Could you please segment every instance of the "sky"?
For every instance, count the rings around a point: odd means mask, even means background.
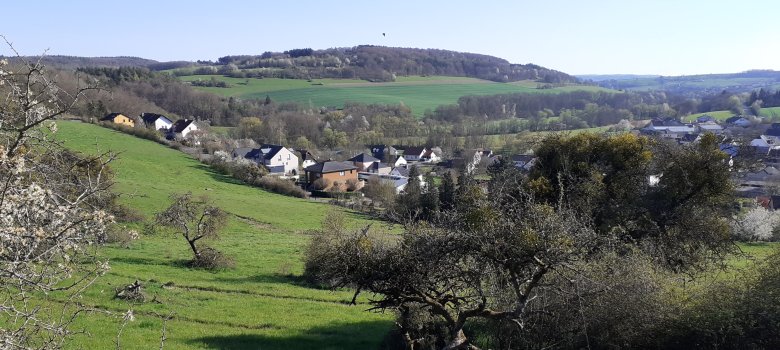
[[[305,48],[351,47],[364,44],[401,47],[432,48],[478,53],[501,57],[513,63],[531,63],[573,74],[646,74],[679,75],[739,72],[752,69],[780,69],[780,47],[775,22],[780,11],[780,0],[621,0],[617,1],[561,0],[468,1],[408,0],[317,1],[305,0],[249,1],[222,0],[216,1],[139,0],[129,1],[49,1],[8,1],[0,5],[0,31],[23,56],[40,54],[84,56],[135,56],[161,61],[184,60],[215,60],[221,56]],[[9,55],[8,47],[1,46],[0,54]]]

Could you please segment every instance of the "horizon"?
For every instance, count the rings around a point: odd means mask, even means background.
[[[127,56],[163,61],[215,60],[219,57],[233,55],[258,55],[265,51],[280,52],[297,48],[321,49],[367,45],[439,49],[495,56],[516,64],[531,63],[573,75],[654,75],[669,76],[736,73],[754,70],[780,70],[780,63],[773,58],[780,50],[772,46],[773,33],[765,28],[780,4],[765,0],[755,0],[736,6],[732,3],[696,0],[682,3],[666,0],[643,3],[625,3],[613,0],[603,1],[596,5],[564,0],[527,4],[498,1],[481,2],[478,7],[455,3],[382,2],[367,4],[355,1],[344,1],[332,6],[309,0],[294,3],[246,4],[233,0],[225,0],[215,7],[204,1],[155,3],[147,0],[138,1],[118,11],[94,0],[49,4],[42,11],[27,3],[6,4],[9,13],[33,13],[29,16],[8,16],[0,26],[0,31],[22,55],[33,56],[46,52],[51,56],[108,57]],[[88,18],[105,29],[84,22],[63,26],[62,18]],[[734,21],[734,12],[742,8],[751,19]],[[10,52],[6,46],[0,53],[9,57]]]

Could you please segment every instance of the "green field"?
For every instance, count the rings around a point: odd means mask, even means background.
[[[715,112],[710,112],[693,114],[684,118],[685,121],[689,122],[693,122],[699,117],[704,115],[708,115],[714,118],[719,121],[723,121],[735,115],[730,111],[713,111]],[[774,118],[780,118],[780,107],[770,107],[766,108],[762,108],[760,114],[763,117],[771,119]]]
[[[348,291],[334,292],[311,288],[301,282],[302,252],[308,240],[307,230],[319,227],[322,218],[331,206],[269,193],[262,190],[245,186],[214,172],[185,154],[154,143],[93,125],[74,122],[59,122],[59,137],[70,148],[91,153],[109,150],[120,152],[120,159],[113,164],[117,183],[114,190],[122,194],[121,201],[149,217],[167,205],[168,193],[189,191],[208,195],[221,207],[233,215],[220,241],[210,243],[235,259],[235,269],[215,272],[186,268],[183,263],[191,257],[185,242],[168,235],[143,236],[128,248],[109,246],[100,250],[100,254],[111,261],[111,271],[85,292],[83,303],[97,309],[120,313],[131,308],[135,310],[136,320],[128,324],[121,335],[122,349],[157,349],[162,326],[161,317],[172,313],[175,319],[168,322],[166,349],[375,349],[392,325],[392,315],[365,312],[368,306],[363,298],[355,307],[347,305],[353,295]],[[117,317],[96,312],[79,318],[76,327],[87,331],[88,335],[77,336],[67,348],[102,349],[112,348],[121,322]],[[113,298],[115,287],[128,284],[136,280],[141,281],[156,301],[132,306]],[[365,223],[365,219],[356,214],[349,214],[354,225]]]
[[[217,75],[179,76],[182,81],[208,80],[213,78],[229,83],[230,88],[200,87],[194,88],[225,96],[232,96],[250,99],[262,99],[268,96],[276,102],[298,102],[310,108],[318,108],[324,106],[332,106],[341,107],[347,101],[366,103],[403,104],[411,108],[414,115],[420,117],[428,110],[434,110],[437,106],[456,103],[459,97],[470,95],[489,95],[511,93],[553,93],[580,90],[589,90],[612,91],[600,87],[579,85],[567,86],[550,89],[536,89],[537,83],[529,81],[506,83],[500,83],[472,78],[458,77],[399,77],[396,82],[376,83],[358,80],[316,79],[311,81],[301,80],[268,78],[264,79],[242,78],[231,78]]]

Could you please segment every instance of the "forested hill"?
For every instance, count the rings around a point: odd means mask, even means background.
[[[750,92],[762,88],[776,89],[780,87],[780,71],[766,70],[752,70],[738,73],[677,76],[660,76],[650,77],[625,75],[621,76],[615,76],[611,79],[593,79],[594,76],[579,76],[585,80],[597,81],[599,86],[619,90],[653,90],[670,92],[688,97],[698,97],[720,93],[724,90],[735,93],[744,92]]]
[[[111,67],[115,68],[122,67],[146,67],[151,68],[159,62],[153,60],[136,57],[125,56],[105,57],[86,57],[58,55],[48,55],[41,57],[33,56],[21,57],[29,61],[36,61],[40,60],[47,66],[62,69],[74,69],[82,67]],[[17,60],[17,57],[5,57],[12,61]],[[4,58],[2,55],[0,58]]]
[[[254,74],[265,77],[290,78],[338,78],[361,79],[373,81],[393,81],[397,75],[410,76],[438,75],[471,77],[500,82],[506,82],[524,80],[533,80],[549,83],[567,83],[576,82],[577,78],[567,74],[532,64],[513,64],[503,59],[486,55],[435,49],[402,48],[364,45],[350,48],[335,48],[323,50],[298,49],[281,52],[266,52],[261,55],[226,56],[219,58],[217,64],[229,68],[224,70],[237,76]]]

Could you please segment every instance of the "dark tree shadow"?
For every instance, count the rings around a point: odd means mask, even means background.
[[[287,336],[272,336],[256,334],[245,334],[210,336],[203,337],[188,341],[195,346],[204,346],[209,349],[252,349],[275,350],[310,349],[377,349],[392,327],[393,322],[389,321],[370,321],[357,323],[335,324],[325,327],[319,327],[308,330],[303,334]]]
[[[259,275],[235,277],[225,277],[221,276],[214,278],[221,282],[230,284],[241,283],[272,283],[289,284],[298,286],[311,287],[306,281],[303,276],[276,274],[259,274]]]

